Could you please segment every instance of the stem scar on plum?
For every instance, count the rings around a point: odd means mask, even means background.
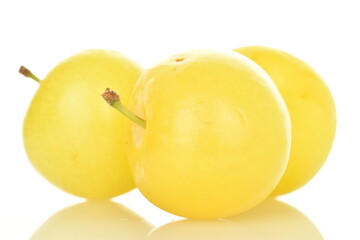
[[[110,90],[110,88],[106,88],[105,92],[102,94],[101,95],[108,104],[114,108],[119,111],[125,116],[137,124],[144,128],[146,128],[146,121],[133,113],[126,108],[122,103],[120,100],[119,95],[114,91]]]

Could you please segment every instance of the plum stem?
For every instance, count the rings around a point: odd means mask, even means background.
[[[23,66],[21,66],[19,70],[19,74],[20,73],[26,77],[32,78],[34,80],[39,83],[40,83],[40,79],[33,74],[30,70]]]
[[[128,118],[139,125],[144,128],[146,128],[146,121],[143,119],[139,117],[130,111],[124,106],[120,100],[119,95],[115,92],[111,90],[108,88],[106,88],[105,92],[101,95],[108,104],[114,108],[119,111]]]

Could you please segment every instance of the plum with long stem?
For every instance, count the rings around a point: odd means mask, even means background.
[[[291,137],[290,120],[284,101],[269,77],[262,69],[249,59],[233,52],[201,51],[194,51],[174,55],[151,68],[141,75],[132,93],[129,104],[123,103],[115,92],[107,89],[103,96],[108,103],[133,121],[127,121],[128,160],[136,185],[146,198],[159,207],[171,213],[188,218],[201,219],[219,218],[234,215],[252,208],[268,197],[278,183],[286,167],[289,154]]]
[[[125,153],[126,148],[125,143],[124,118],[105,106],[99,98],[99,90],[105,85],[116,86],[120,91],[124,101],[128,101],[129,95],[142,71],[141,67],[120,53],[102,50],[87,50],[71,57],[59,64],[47,75],[45,79],[41,80],[25,67],[20,67],[20,72],[25,76],[33,79],[39,83],[39,88],[32,101],[24,121],[23,135],[26,152],[33,166],[49,181],[66,192],[85,198],[94,199],[103,199],[115,197],[134,188],[134,184],[126,158]]]

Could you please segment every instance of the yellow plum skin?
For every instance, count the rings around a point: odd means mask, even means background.
[[[268,197],[279,181],[287,165],[291,140],[290,119],[284,102],[271,80],[263,70],[247,58],[232,52],[221,52],[204,50],[181,53],[170,57],[142,74],[133,91],[129,107],[134,113],[146,120],[146,128],[129,122],[129,137],[128,160],[133,173],[136,185],[146,198],[159,207],[173,214],[194,219],[209,219],[234,215],[255,206]]]
[[[307,64],[293,56],[285,52],[273,48],[258,46],[252,46],[236,49],[235,51],[244,55],[251,59],[264,69],[272,79],[277,87],[283,98],[290,114],[292,126],[292,142],[289,163],[284,175],[279,184],[272,194],[274,196],[285,194],[293,191],[305,185],[319,170],[326,160],[331,148],[335,134],[336,122],[336,114],[334,102],[330,92],[328,88],[320,76]]]
[[[130,94],[135,83],[142,71],[141,67],[121,54],[113,51],[97,50],[87,50],[71,57],[58,65],[40,82],[40,86],[31,103],[24,121],[23,134],[25,149],[32,164],[45,178],[58,187],[67,192],[80,197],[92,199],[105,199],[114,197],[133,189],[134,185],[126,159],[124,121],[128,120],[113,110],[109,108],[100,95],[108,85],[118,90],[123,102],[127,105]]]

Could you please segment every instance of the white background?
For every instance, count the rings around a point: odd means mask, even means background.
[[[0,70],[1,76],[0,111],[0,239],[28,240],[49,217],[64,208],[83,201],[59,190],[42,178],[32,167],[26,157],[22,143],[22,121],[32,97],[38,87],[36,83],[19,75],[17,71],[20,65],[26,65],[41,78],[61,60],[84,49],[97,48],[117,50],[148,67],[165,57],[183,50],[202,48],[229,49],[250,45],[263,45],[282,49],[302,59],[311,65],[323,76],[332,92],[337,107],[338,127],[335,142],[327,162],[317,176],[307,185],[298,191],[284,196],[280,200],[291,205],[308,217],[321,233],[324,239],[360,239],[359,226],[360,140],[360,106],[360,59],[360,8],[356,5],[357,1],[304,1],[209,1],[105,1],[10,1],[0,0]],[[136,190],[113,200],[130,208],[156,227],[178,218],[158,209],[146,201]],[[238,239],[235,235],[225,239]]]

